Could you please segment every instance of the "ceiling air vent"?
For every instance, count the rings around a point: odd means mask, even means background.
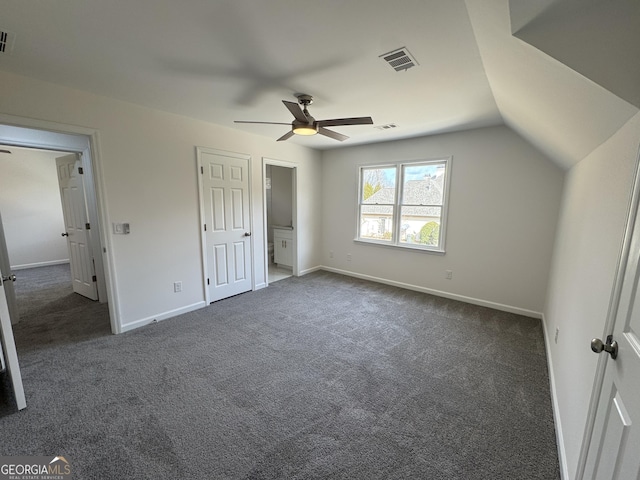
[[[15,36],[16,35],[0,27],[0,54],[11,54],[13,47]]]
[[[388,124],[376,126],[374,128],[381,130],[386,130],[390,129],[397,128],[397,125],[393,123],[389,123],[391,124]]]
[[[384,60],[396,71],[405,71],[419,64],[415,59],[410,53],[406,47],[403,47],[379,56]]]

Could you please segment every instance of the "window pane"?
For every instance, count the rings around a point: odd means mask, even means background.
[[[362,186],[361,190],[362,194],[361,202],[364,204],[382,204],[393,205],[395,202],[396,167],[388,167],[386,168],[367,168],[362,170]]]
[[[450,159],[440,159],[401,163],[391,163],[384,165],[360,167],[358,210],[358,239],[365,241],[373,241],[406,248],[413,248],[444,253],[446,204],[446,192],[449,181]]]
[[[360,222],[360,238],[380,240],[386,240],[390,241],[392,239],[393,223],[392,217],[393,211],[393,206],[369,205],[364,205],[361,207]]]
[[[440,237],[440,228],[442,207],[420,207],[410,206],[401,208],[400,233],[400,243],[416,244],[428,246],[438,246]]]
[[[445,163],[437,163],[435,164],[427,164],[407,166],[404,167],[404,175],[402,203],[414,205],[442,205],[443,199]]]

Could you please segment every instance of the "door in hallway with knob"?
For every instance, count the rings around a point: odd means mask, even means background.
[[[70,154],[56,159],[56,163],[65,227],[65,231],[60,233],[66,237],[69,255],[73,287],[73,291],[92,300],[98,300],[97,286],[91,244],[91,234],[87,211],[81,165],[81,158],[79,154]]]

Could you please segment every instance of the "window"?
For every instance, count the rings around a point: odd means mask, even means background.
[[[381,244],[440,252],[444,252],[444,246],[446,223],[446,213],[450,163],[450,159],[435,160],[360,167],[359,186],[358,230],[356,240]]]

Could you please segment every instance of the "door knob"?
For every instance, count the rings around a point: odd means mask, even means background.
[[[606,343],[604,343],[598,338],[594,338],[591,342],[591,347],[592,351],[596,353],[600,353],[603,351],[609,353],[614,361],[617,357],[618,351],[618,346],[617,341],[613,341],[613,336],[609,335],[606,340]]]
[[[60,235],[63,237],[67,237],[69,236],[68,232],[65,232]]]
[[[16,276],[13,274],[6,276],[2,276],[1,278],[2,282],[5,282],[10,281],[15,282],[16,280]]]
[[[249,237],[251,236],[251,232],[245,232],[244,235],[245,237]]]

